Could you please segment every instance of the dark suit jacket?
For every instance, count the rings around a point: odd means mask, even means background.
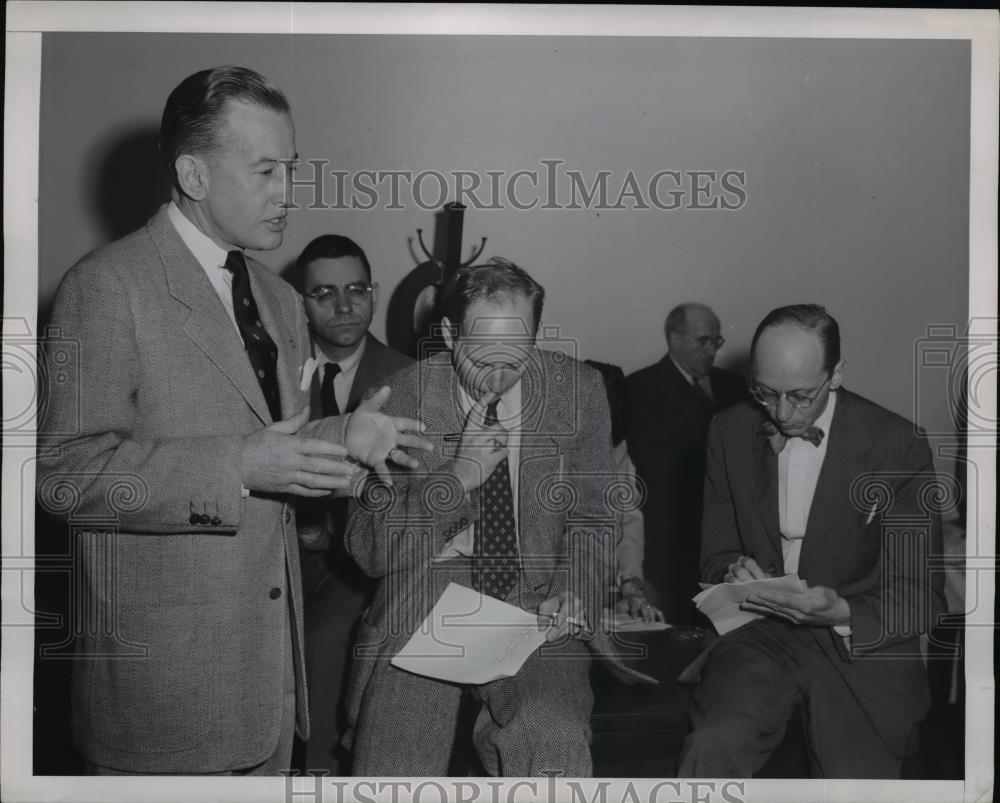
[[[384,344],[369,332],[366,336],[365,349],[359,362],[344,413],[353,412],[358,406],[369,390],[386,383],[384,380],[390,375],[412,363],[413,359],[395,350]],[[318,370],[313,378],[310,398],[312,417],[317,419],[320,415],[320,380]]]
[[[909,753],[916,725],[923,718],[930,703],[925,670],[920,656],[919,635],[928,631],[945,605],[941,572],[929,572],[926,557],[942,553],[940,520],[933,503],[937,483],[928,445],[910,422],[861,397],[839,389],[827,449],[809,515],[797,574],[809,584],[831,587],[849,602],[852,616],[852,655],[831,628],[796,628],[803,639],[812,639],[835,665],[888,748],[900,757]],[[755,404],[744,403],[718,416],[710,428],[701,556],[704,582],[721,583],[728,565],[741,554],[754,557],[763,569],[779,575],[783,570],[778,504],[777,459],[759,430],[765,416]]]
[[[87,256],[68,271],[57,293],[52,319],[58,338],[74,343],[79,362],[48,378],[47,403],[39,445],[39,495],[42,505],[76,529],[81,634],[73,673],[74,727],[80,749],[91,763],[138,772],[212,772],[251,766],[266,759],[276,746],[282,714],[285,650],[291,605],[300,734],[308,733],[301,640],[301,592],[294,509],[283,496],[241,495],[242,438],[272,422],[240,337],[203,270],[178,235],[162,207],[142,229]],[[296,292],[271,270],[248,258],[250,282],[264,324],[277,346],[281,410],[291,413],[304,406],[307,394],[300,389],[302,367],[310,351],[304,310]]]
[[[714,404],[709,404],[679,371],[668,354],[657,363],[631,374],[627,380],[629,413],[626,437],[630,455],[646,490],[642,510],[645,522],[644,576],[659,590],[667,620],[677,624],[704,623],[689,599],[698,592],[698,553],[705,465],[705,445],[712,415],[748,398],[747,385],[736,375],[714,367],[710,374]]]
[[[362,618],[349,689],[348,710],[351,723],[364,716],[364,701],[381,690],[368,687],[377,662],[389,660],[407,641],[436,601],[430,591],[431,558],[441,551],[446,541],[475,522],[479,515],[478,489],[466,495],[456,477],[440,469],[454,456],[465,418],[459,402],[457,378],[446,351],[396,373],[386,413],[419,417],[429,427],[425,435],[434,445],[433,451],[413,453],[421,465],[415,472],[394,474],[394,487],[374,485],[352,505],[352,519],[347,531],[347,547],[367,574],[381,579],[371,605]],[[611,455],[609,412],[603,382],[596,371],[568,357],[539,350],[537,364],[533,362],[522,380],[522,442],[519,459],[519,537],[524,576],[529,589],[545,598],[567,589],[581,597],[592,623],[597,623],[613,578],[614,532],[605,492],[615,481]],[[595,639],[595,649],[611,651],[606,640]],[[400,716],[406,716],[406,700],[400,700]]]
[[[332,579],[337,579],[348,597],[365,595],[371,586],[344,548],[343,537],[347,522],[347,497],[341,497],[329,501],[317,502],[311,501],[299,503],[299,517],[304,527],[311,528],[322,526],[327,530],[319,544],[322,557],[304,555],[304,582],[307,601]],[[385,384],[390,375],[412,363],[413,359],[385,345],[370,333],[366,333],[365,348],[355,374],[344,413],[353,412],[368,392]],[[311,416],[315,420],[321,416],[320,371],[316,371],[312,378],[310,394]]]

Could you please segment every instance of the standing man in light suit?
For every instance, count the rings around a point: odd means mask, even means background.
[[[305,750],[306,771],[325,770],[334,775],[346,774],[350,766],[338,743],[345,728],[342,695],[357,623],[373,585],[344,548],[348,498],[311,502],[299,508],[299,526],[304,589],[305,648],[310,697],[310,738]],[[369,330],[377,304],[379,288],[373,280],[371,266],[363,249],[350,238],[328,233],[311,241],[299,256],[296,267],[313,344],[316,367],[311,380],[311,407],[313,419],[355,411],[366,393],[414,360],[382,343]]]
[[[82,624],[73,676],[73,731],[91,774],[275,774],[289,766],[293,729],[307,736],[308,722],[302,651],[302,601],[294,511],[296,497],[318,498],[349,487],[358,461],[386,473],[386,458],[413,465],[397,446],[428,445],[416,434],[420,423],[379,414],[387,389],[354,415],[311,422],[301,371],[310,351],[303,304],[291,286],[243,252],[280,246],[290,203],[288,173],[297,157],[288,102],[282,92],[250,69],[222,67],[194,73],[175,88],[164,107],[159,145],[172,179],[172,198],[142,229],[85,257],[63,277],[51,319],[59,337],[78,343],[79,365],[50,381],[39,447],[39,498],[46,509],[70,522],[89,522],[75,533]]]
[[[942,552],[939,515],[925,503],[938,489],[927,441],[910,422],[843,388],[839,326],[822,306],[803,304],[774,309],[758,326],[751,345],[754,399],[718,415],[710,428],[702,544],[702,572],[706,583],[735,583],[796,572],[809,587],[801,598],[763,591],[750,597],[744,607],[763,616],[717,639],[682,675],[682,681],[696,682],[690,709],[694,730],[686,739],[679,765],[680,777],[748,777],[757,772],[780,742],[796,706],[805,712],[812,774],[828,778],[897,778],[904,758],[916,749],[917,726],[928,710],[930,700],[919,636],[930,631],[944,603],[941,573],[930,573],[927,558]]]

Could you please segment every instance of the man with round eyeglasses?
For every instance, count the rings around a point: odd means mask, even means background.
[[[350,661],[350,651],[358,621],[372,590],[372,582],[360,569],[344,548],[344,534],[347,522],[347,498],[342,497],[300,506],[298,516],[304,596],[306,671],[310,692],[311,733],[304,752],[305,770],[344,775],[349,769],[348,758],[339,743],[346,726],[341,701]],[[386,377],[414,362],[411,358],[387,346],[369,331],[378,301],[379,286],[373,280],[370,262],[362,247],[346,236],[326,233],[309,242],[295,264],[313,345],[314,368],[310,386],[312,418],[353,413],[369,390],[386,383]]]
[[[704,304],[690,302],[677,305],[667,316],[664,327],[669,351],[661,360],[630,375],[627,380],[628,425],[625,437],[629,445],[629,454],[648,491],[643,502],[645,544],[643,568],[646,581],[657,591],[666,620],[676,625],[702,625],[706,622],[690,600],[699,590],[699,552],[706,443],[710,421],[715,414],[747,398],[746,384],[738,375],[714,366],[716,355],[725,343],[718,316]]]
[[[927,712],[930,698],[919,644],[944,606],[940,575],[927,572],[927,556],[942,553],[940,520],[924,501],[937,485],[927,441],[911,422],[844,388],[838,323],[820,305],[804,304],[777,308],[760,323],[751,342],[753,400],[717,416],[710,428],[701,551],[702,576],[706,583],[738,583],[796,573],[806,586],[801,597],[761,589],[741,606],[757,618],[715,640],[681,676],[681,682],[695,684],[688,705],[694,729],[684,742],[678,773],[685,777],[749,777],[759,771],[783,738],[788,723],[797,711],[803,716],[812,776],[834,778],[897,778],[904,758],[916,751],[917,727]]]

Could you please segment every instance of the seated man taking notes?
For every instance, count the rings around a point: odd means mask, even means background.
[[[944,605],[939,575],[931,577],[927,558],[941,552],[940,518],[924,503],[936,482],[927,441],[910,422],[841,387],[843,368],[838,324],[821,306],[797,305],[775,309],[759,324],[751,345],[754,399],[718,415],[710,428],[702,537],[702,575],[707,583],[735,583],[796,572],[807,586],[800,596],[761,590],[748,598],[743,607],[763,616],[716,639],[682,675],[680,681],[696,683],[689,708],[693,727],[684,744],[678,774],[682,777],[749,777],[759,771],[780,742],[796,707],[806,712],[811,774],[829,778],[897,778],[903,758],[915,751],[917,727],[929,708],[928,684],[918,642]]]

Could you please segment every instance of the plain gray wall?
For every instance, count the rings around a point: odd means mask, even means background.
[[[848,386],[938,432],[953,429],[947,394],[932,392],[917,405],[914,387],[940,378],[917,376],[915,346],[931,323],[964,327],[968,317],[969,44],[959,41],[303,35],[289,36],[46,33],[43,37],[41,112],[40,295],[42,319],[63,272],[84,253],[142,223],[166,192],[155,154],[155,136],[166,95],[184,76],[204,67],[233,62],[258,69],[286,91],[292,103],[301,158],[325,158],[340,170],[538,170],[542,159],[556,158],[587,176],[610,169],[615,191],[630,169],[644,181],[660,170],[745,170],[747,203],[741,210],[468,210],[465,219],[465,251],[482,236],[490,238],[484,256],[502,254],[526,266],[548,289],[545,321],[579,343],[579,354],[636,369],[663,355],[662,320],[672,304],[702,299],[718,310],[728,342],[718,363],[739,366],[756,322],[776,305],[810,300],[824,303],[842,324]],[[345,233],[366,247],[384,294],[374,331],[384,332],[387,293],[415,266],[407,243],[419,226],[432,239],[435,215],[412,204],[405,210],[338,211],[301,209],[293,212],[283,247],[262,257],[275,269],[285,268],[311,238],[325,232]]]

